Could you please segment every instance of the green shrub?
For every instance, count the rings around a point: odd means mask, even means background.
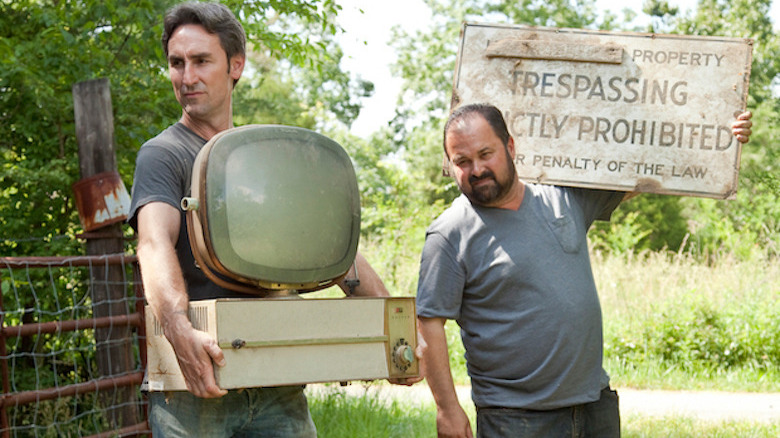
[[[636,339],[623,337],[608,340],[606,354],[615,356],[630,362],[646,360],[659,360],[667,366],[673,366],[686,371],[696,371],[701,369],[722,370],[744,367],[762,370],[767,370],[780,366],[780,324],[766,313],[767,309],[758,309],[752,314],[729,314],[727,310],[719,312],[706,305],[701,305],[692,309],[682,309],[678,311],[665,311],[658,315],[655,324],[646,326]]]
[[[734,261],[729,257],[713,261],[709,266],[698,263],[692,257],[681,255],[666,257],[656,253],[650,253],[630,258],[596,255],[596,268],[608,280],[601,282],[600,289],[605,311],[605,355],[608,360],[622,364],[653,364],[665,370],[675,369],[692,375],[736,372],[749,369],[751,374],[769,373],[780,368],[780,302],[777,298],[778,264],[774,259],[765,259],[759,263]]]

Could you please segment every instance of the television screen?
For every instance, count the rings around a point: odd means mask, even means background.
[[[242,282],[256,284],[266,288],[306,287],[339,277],[349,269],[356,256],[360,222],[360,205],[356,177],[350,159],[340,145],[331,139],[306,129],[274,125],[251,125],[225,131],[212,139],[199,153],[193,171],[192,195],[198,203],[197,217],[203,237],[194,241],[208,248],[192,249],[208,256],[208,264],[221,273]]]

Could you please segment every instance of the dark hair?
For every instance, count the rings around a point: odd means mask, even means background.
[[[449,157],[446,148],[446,139],[451,123],[468,117],[472,117],[477,114],[483,117],[491,127],[496,135],[502,142],[507,147],[510,137],[507,126],[502,114],[498,108],[493,105],[480,103],[466,105],[458,108],[451,113],[444,127],[444,147],[445,153]]]
[[[186,2],[175,6],[168,10],[164,19],[164,30],[162,36],[162,46],[167,60],[168,54],[168,43],[171,36],[178,27],[189,24],[195,24],[203,26],[206,31],[219,37],[221,47],[226,52],[228,63],[234,55],[245,55],[246,35],[242,26],[233,13],[224,5],[218,3],[204,2]]]

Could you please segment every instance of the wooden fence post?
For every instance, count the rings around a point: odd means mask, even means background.
[[[76,133],[79,149],[81,179],[105,172],[116,172],[116,165],[113,116],[109,81],[105,78],[76,83],[72,88]],[[126,315],[131,311],[128,306],[124,266],[92,266],[90,283],[94,317]],[[132,333],[130,327],[109,327],[95,330],[98,367],[101,376],[114,376],[126,374],[135,370]],[[106,406],[119,405],[106,415],[114,428],[138,424],[137,395],[134,388],[116,388],[113,394],[106,392],[101,394],[101,401]],[[86,240],[87,255],[117,254],[124,253],[122,223],[114,223],[102,227]]]

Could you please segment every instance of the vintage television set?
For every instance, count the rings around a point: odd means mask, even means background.
[[[194,258],[205,274],[223,287],[251,295],[247,298],[197,301],[190,304],[190,317],[195,327],[211,334],[223,350],[227,365],[215,369],[218,384],[224,389],[304,383],[410,377],[418,375],[419,368],[414,356],[416,333],[414,299],[410,297],[372,298],[301,298],[300,294],[332,286],[350,271],[356,256],[360,230],[360,202],[356,176],[350,159],[338,142],[305,128],[274,125],[251,125],[226,130],[212,138],[200,151],[194,163],[191,196],[182,199]],[[150,391],[187,389],[172,349],[151,311],[147,311],[147,377]]]

